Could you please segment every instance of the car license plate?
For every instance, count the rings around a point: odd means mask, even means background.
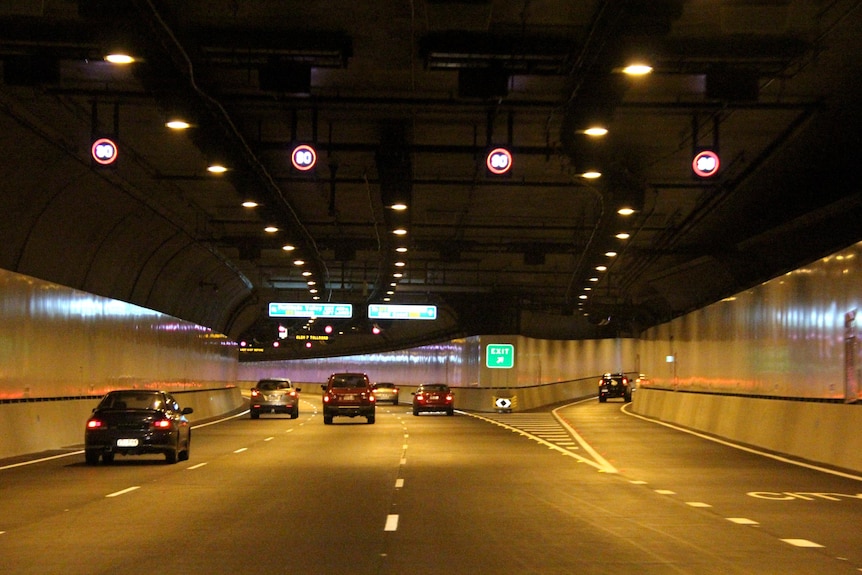
[[[347,394],[343,396],[342,395],[343,400],[348,401],[354,401],[356,398],[356,396],[352,394]]]
[[[439,400],[440,396],[438,395],[431,395],[430,398],[432,400]]]
[[[117,447],[137,447],[139,443],[139,440],[134,438],[121,438],[117,440]]]

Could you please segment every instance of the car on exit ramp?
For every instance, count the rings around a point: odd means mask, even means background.
[[[626,402],[632,401],[632,387],[627,376],[621,373],[606,373],[599,379],[598,386],[598,396],[599,402],[604,403],[610,398],[622,398]]]
[[[454,413],[454,395],[447,384],[433,383],[431,384],[421,384],[413,394],[412,408],[414,417],[423,412],[442,412],[451,417]]]
[[[137,390],[115,390],[106,394],[93,411],[85,426],[85,462],[90,465],[98,464],[100,457],[105,464],[113,463],[115,455],[163,454],[167,463],[172,464],[189,458],[191,437],[191,426],[186,416],[194,411],[191,407],[182,408],[171,394],[163,391]]]

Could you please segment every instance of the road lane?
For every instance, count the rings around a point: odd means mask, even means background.
[[[297,421],[285,417],[239,418],[195,429],[191,461],[166,466],[159,458],[118,458],[114,465],[84,466],[83,456],[0,471],[0,552],[5,573],[150,574],[166,570],[164,560],[155,550],[169,551],[183,573],[349,573],[353,575],[577,573],[689,573],[698,575],[748,573],[858,573],[854,561],[837,559],[832,548],[799,548],[781,539],[807,540],[808,533],[789,533],[782,538],[771,529],[729,521],[755,514],[769,524],[770,514],[741,506],[720,509],[726,501],[696,480],[726,466],[724,454],[667,428],[653,434],[654,424],[630,418],[609,402],[596,412],[591,404],[566,408],[564,416],[592,447],[621,470],[611,474],[560,452],[558,432],[546,425],[552,444],[464,414],[411,416],[408,406],[380,407],[374,426],[361,419],[336,418],[334,425],[323,425],[318,399],[310,397]],[[858,500],[758,498],[743,494],[740,498],[754,506],[788,504],[856,505]],[[768,462],[760,473],[753,455],[750,472],[767,480],[777,471]],[[651,469],[650,456],[663,468],[700,470],[683,474]],[[783,487],[764,483],[764,492]],[[699,500],[713,507],[693,507]]]

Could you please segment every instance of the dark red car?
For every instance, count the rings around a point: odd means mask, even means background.
[[[367,375],[363,373],[334,373],[329,378],[328,382],[322,386],[323,390],[322,402],[324,424],[332,424],[334,416],[365,417],[369,424],[375,424],[376,402],[371,383]]]
[[[454,415],[454,396],[447,384],[422,384],[413,395],[413,415],[418,415],[422,412],[444,412],[449,416]]]

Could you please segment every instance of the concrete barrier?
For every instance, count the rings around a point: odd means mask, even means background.
[[[635,413],[770,451],[821,464],[862,473],[862,434],[858,433],[862,425],[862,406],[856,405],[693,393],[647,388],[642,388],[635,394],[632,408]]]
[[[0,404],[0,459],[50,450],[65,449],[83,446],[84,424],[101,398],[88,398],[35,400]],[[181,392],[174,394],[182,407],[192,407],[195,412],[188,417],[193,423],[233,412],[244,404],[239,387]]]

